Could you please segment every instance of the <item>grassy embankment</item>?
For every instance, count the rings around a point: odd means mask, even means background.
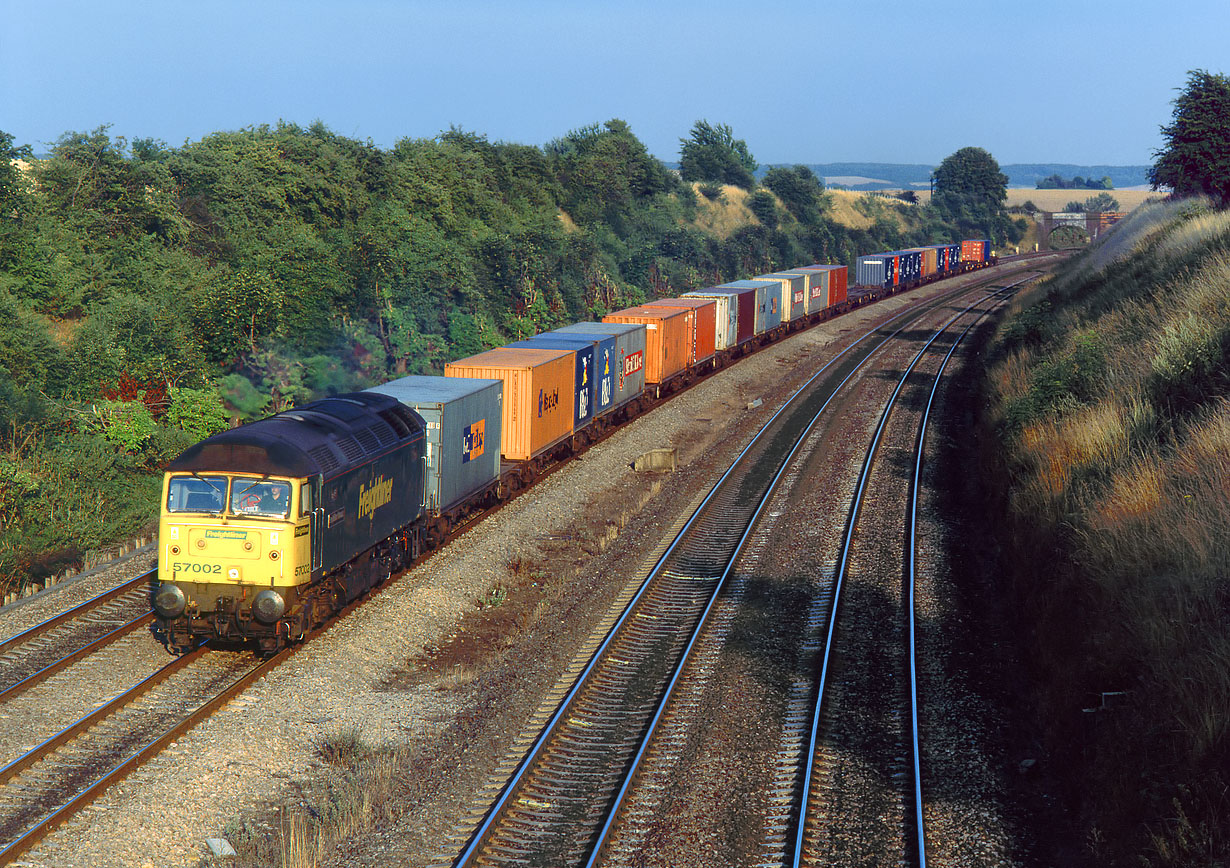
[[[983,420],[989,488],[1000,500],[1005,588],[1022,620],[1038,725],[1092,865],[1224,866],[1230,858],[1230,529],[1230,216],[1190,200],[1146,205],[1016,304],[999,329],[988,379],[988,416]]]

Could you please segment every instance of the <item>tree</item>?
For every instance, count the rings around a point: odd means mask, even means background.
[[[21,189],[20,173],[15,160],[31,160],[31,149],[28,145],[17,147],[13,145],[14,139],[12,135],[0,130],[0,218],[12,210]]]
[[[1019,240],[1023,232],[1021,226],[1010,219],[1005,211],[1007,176],[1003,174],[994,158],[982,148],[968,147],[959,150],[944,160],[932,175],[936,187],[931,203],[942,221],[954,226],[962,237],[978,236],[989,237],[996,245]]]
[[[1006,190],[1008,177],[1000,171],[999,165],[989,152],[979,147],[965,147],[944,159],[933,174],[935,197],[954,197],[963,201],[996,209],[1001,208],[1007,197]]]
[[[1100,193],[1097,195],[1086,199],[1083,206],[1083,210],[1090,213],[1097,213],[1118,211],[1120,206],[1118,200],[1106,193]]]
[[[770,229],[777,228],[779,220],[776,204],[773,196],[769,191],[759,190],[749,197],[748,204],[749,209],[764,226]]]
[[[763,185],[776,194],[788,211],[802,223],[816,223],[827,204],[824,194],[825,190],[823,181],[815,175],[811,169],[804,165],[796,165],[791,168],[775,167],[768,170],[763,179]]]
[[[1230,204],[1230,78],[1222,74],[1212,74],[1205,70],[1193,70],[1188,73],[1187,87],[1174,102],[1173,122],[1160,128],[1166,145],[1154,153],[1156,161],[1149,171],[1149,180],[1154,190],[1168,185],[1179,195],[1204,194],[1219,200],[1223,205]]]
[[[681,139],[680,174],[683,180],[729,184],[750,190],[755,186],[754,172],[758,167],[745,141],[734,139],[731,127],[723,124],[712,125],[704,119],[694,123],[689,139]]]

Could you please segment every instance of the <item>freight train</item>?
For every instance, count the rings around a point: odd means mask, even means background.
[[[445,377],[409,376],[362,391],[325,398],[210,437],[185,451],[166,467],[159,531],[159,579],[152,598],[159,629],[174,654],[207,639],[254,643],[267,652],[296,640],[444,539],[471,516],[516,494],[553,462],[582,451],[609,431],[702,376],[781,336],[897,291],[994,263],[989,242],[981,240],[859,257],[856,286],[848,290],[846,266],[813,265],[737,281],[615,312],[596,322],[576,323],[445,365]]]

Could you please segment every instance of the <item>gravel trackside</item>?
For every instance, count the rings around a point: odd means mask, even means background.
[[[225,859],[211,860],[204,839],[223,836],[231,823],[276,827],[278,806],[295,804],[304,782],[327,771],[318,746],[331,735],[354,730],[370,742],[404,749],[419,774],[407,784],[399,815],[391,825],[345,843],[330,865],[434,864],[531,720],[630,585],[640,581],[663,539],[732,462],[749,438],[822,363],[885,315],[941,290],[932,286],[825,323],[746,358],[622,429],[403,575],[271,674],[70,821],[17,863],[62,868],[229,864]],[[643,451],[675,446],[680,469],[672,474],[636,474],[630,465]],[[11,632],[0,612],[0,634]]]

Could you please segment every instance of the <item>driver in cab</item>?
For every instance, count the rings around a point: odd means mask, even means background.
[[[260,483],[252,486],[241,499],[241,511],[251,514],[284,517],[287,513],[289,499],[287,487],[284,483]]]

